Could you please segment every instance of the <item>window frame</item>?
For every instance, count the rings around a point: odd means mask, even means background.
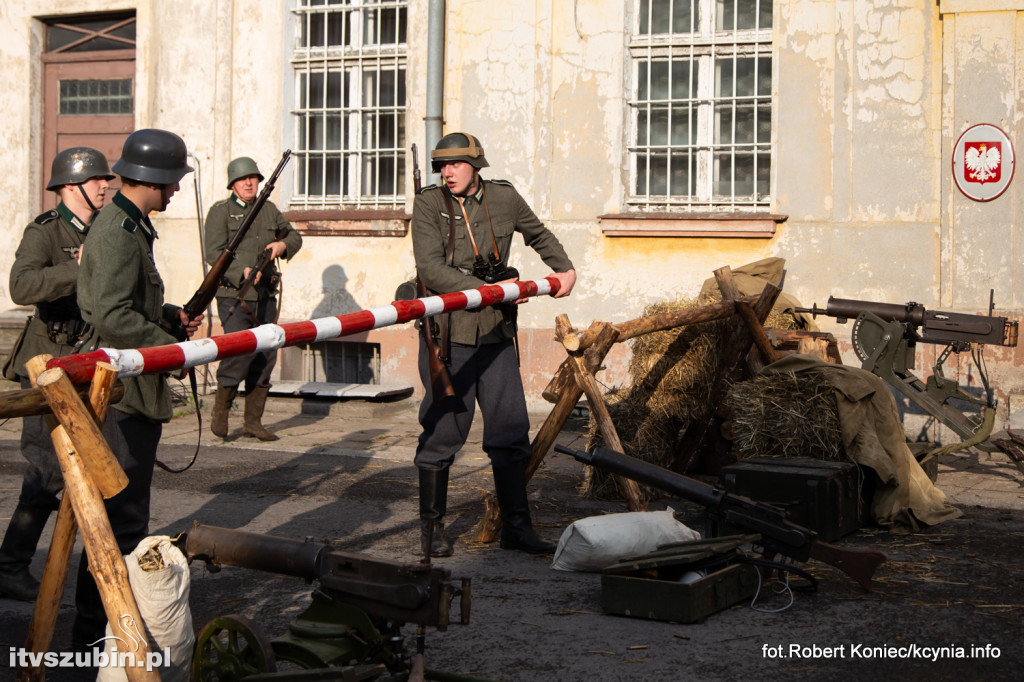
[[[706,215],[715,212],[734,212],[761,215],[779,222],[778,217],[769,213],[773,197],[772,166],[774,125],[763,140],[759,138],[758,117],[760,110],[766,106],[770,127],[774,112],[774,28],[735,29],[738,13],[734,13],[733,29],[714,30],[716,0],[694,0],[693,5],[700,5],[699,18],[690,19],[696,31],[685,33],[642,33],[644,4],[653,13],[653,0],[630,0],[633,9],[626,44],[626,72],[628,76],[626,107],[627,144],[625,149],[627,173],[624,202],[627,211],[664,213],[659,217],[670,219],[679,212]],[[696,91],[689,87],[692,75],[687,80],[687,97],[679,98],[671,90],[674,80],[668,82],[669,98],[656,100],[648,80],[647,99],[640,98],[645,84],[639,81],[644,66],[658,62],[689,64],[688,74],[696,74]],[[667,160],[662,170],[665,193],[655,194],[649,181],[643,194],[639,186],[644,163],[650,178],[650,158],[656,154],[681,156],[680,150],[689,154],[686,193],[668,193],[673,174]],[[754,95],[721,95],[716,93],[715,69],[719,60],[728,59],[733,63],[733,84],[735,80],[736,58],[754,57]],[[716,158],[724,153],[735,162],[736,152],[754,158],[750,195],[737,195],[735,165],[732,166],[730,194],[715,193]],[[682,145],[675,140],[670,113],[665,116],[667,123],[661,144],[651,144],[652,114],[656,106],[670,110],[680,104],[686,107],[689,118]],[[715,126],[720,115],[716,103],[732,102],[732,143],[715,143]],[[753,111],[750,143],[736,143],[736,120],[737,102],[742,102]],[[760,192],[756,162],[758,155],[767,156],[767,192]],[[762,93],[758,79],[761,58],[770,60],[767,93]],[[641,140],[642,117],[647,113],[647,140]],[[761,7],[758,3],[754,8],[756,17]]]
[[[408,0],[294,0],[291,9],[295,30],[294,41],[289,60],[292,78],[291,133],[297,163],[292,175],[292,192],[285,215],[314,213],[324,219],[351,216],[393,218],[396,211],[404,211],[407,199],[406,155],[408,102],[408,19],[410,11]],[[380,39],[383,21],[377,24],[377,41],[365,41],[364,18],[367,12],[397,11],[392,42],[383,43]],[[389,117],[393,125],[393,143],[381,147],[381,127],[373,130],[376,144],[364,146],[367,116]],[[308,88],[311,74],[322,74],[323,95],[319,104],[311,106],[309,90],[303,91],[304,81]],[[392,103],[381,105],[380,73],[389,72],[401,74],[392,78]],[[367,176],[367,168],[372,165],[376,174],[390,159],[391,192],[380,193],[382,175]],[[310,121],[317,115],[323,117],[322,145],[310,145]],[[323,192],[311,192],[310,172],[318,158],[324,164],[319,182]],[[314,30],[312,15],[322,15],[323,44],[316,45],[307,31]],[[369,74],[376,76],[377,88],[373,104],[366,104],[363,89]],[[338,116],[337,146],[330,146],[327,116]],[[336,106],[328,106],[328,81],[336,73],[338,89]],[[329,187],[327,159],[338,158],[336,188]],[[327,45],[331,31],[340,28],[340,44]],[[332,14],[342,15],[334,27],[329,20]]]

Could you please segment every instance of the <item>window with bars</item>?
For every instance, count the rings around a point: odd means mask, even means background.
[[[404,207],[407,28],[407,2],[390,0],[296,0],[297,44],[292,57],[295,94],[294,125],[295,188],[290,205],[294,208],[369,208],[392,209]]]
[[[629,105],[630,125],[630,186],[626,202],[647,211],[692,208],[705,210],[764,209],[770,203],[771,135],[772,115],[771,94],[772,0],[636,0],[636,11],[629,42],[632,89]]]

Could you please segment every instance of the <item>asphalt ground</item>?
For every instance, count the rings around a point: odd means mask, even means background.
[[[1023,659],[1020,640],[1024,618],[1024,492],[1023,477],[1003,455],[974,451],[941,457],[937,483],[964,516],[911,535],[898,535],[868,527],[838,543],[847,547],[885,550],[890,560],[877,572],[874,591],[866,592],[834,568],[812,561],[803,566],[819,580],[818,592],[787,595],[762,595],[755,611],[746,601],[691,625],[611,615],[602,612],[600,574],[554,571],[549,557],[537,557],[472,543],[473,530],[484,509],[483,497],[492,487],[488,461],[480,449],[480,419],[452,470],[448,528],[457,536],[454,556],[434,563],[473,582],[471,623],[426,633],[427,667],[501,680],[804,679],[863,679],[875,676],[915,679],[1017,679]],[[197,463],[184,474],[155,473],[151,532],[176,536],[197,520],[202,523],[289,538],[325,541],[340,549],[401,562],[418,561],[417,479],[413,459],[418,431],[414,398],[380,402],[271,398],[264,421],[282,440],[266,444],[240,435],[240,405],[232,415],[232,433],[224,440],[210,436],[207,424],[212,397],[205,397],[202,445]],[[311,589],[302,579],[231,567],[212,574],[196,562],[191,566],[191,616],[197,633],[211,619],[231,613],[248,617],[272,638],[286,632],[289,622],[309,604]],[[624,510],[618,502],[586,500],[578,494],[583,467],[567,456],[551,452],[529,486],[536,529],[552,541],[577,518]],[[0,528],[15,505],[24,463],[18,450],[19,420],[0,426]],[[173,467],[189,462],[199,431],[194,412],[184,410],[165,428],[159,457]],[[0,639],[6,652],[23,645],[33,605],[0,599]],[[51,651],[69,651],[74,585],[68,585]],[[571,418],[558,441],[582,449],[586,419]],[[700,509],[679,501],[659,500],[652,510],[670,505],[686,514],[687,524],[700,529]],[[78,681],[94,677],[88,671],[52,668],[46,679]],[[32,564],[36,576],[42,571],[50,526]],[[9,660],[0,664],[0,679],[14,679]],[[416,629],[408,625],[402,631],[410,648]],[[547,414],[533,414],[534,430]]]

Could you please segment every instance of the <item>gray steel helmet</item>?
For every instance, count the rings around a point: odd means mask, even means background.
[[[94,177],[103,177],[109,181],[116,176],[111,172],[107,160],[103,154],[95,149],[87,147],[74,147],[59,152],[53,159],[51,170],[51,177],[46,189],[55,190],[65,185],[75,185],[83,183]]]
[[[155,129],[141,129],[130,134],[124,144],[121,157],[113,166],[113,171],[124,178],[138,182],[165,185],[178,183],[185,174],[195,170],[187,164],[187,148],[182,138],[172,132]]]
[[[484,155],[484,150],[476,137],[465,133],[455,132],[444,136],[437,143],[434,150],[430,153],[432,167],[434,172],[440,172],[440,167],[443,163],[451,161],[465,161],[477,169],[488,167],[489,165]]]
[[[238,157],[230,162],[227,169],[228,179],[227,189],[231,189],[234,183],[241,178],[253,175],[257,176],[261,182],[265,179],[259,170],[256,162],[251,157]]]

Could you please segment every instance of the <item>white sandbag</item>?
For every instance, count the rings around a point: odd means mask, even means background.
[[[162,682],[186,682],[190,679],[191,659],[194,641],[193,624],[189,608],[190,576],[186,558],[167,536],[151,536],[143,540],[125,559],[131,588],[145,624],[146,633],[127,619],[107,624],[104,653],[108,655],[106,667],[99,667],[97,682],[121,682],[128,679],[123,667],[119,667],[116,656],[116,637],[125,642],[129,651],[136,651],[142,665],[149,664],[159,672]]]
[[[564,531],[559,541],[552,565],[554,569],[572,571],[598,571],[618,561],[622,558],[652,552],[660,545],[678,542],[700,540],[700,534],[675,519],[672,508],[663,511],[647,512],[629,512],[590,517],[576,521]]]

